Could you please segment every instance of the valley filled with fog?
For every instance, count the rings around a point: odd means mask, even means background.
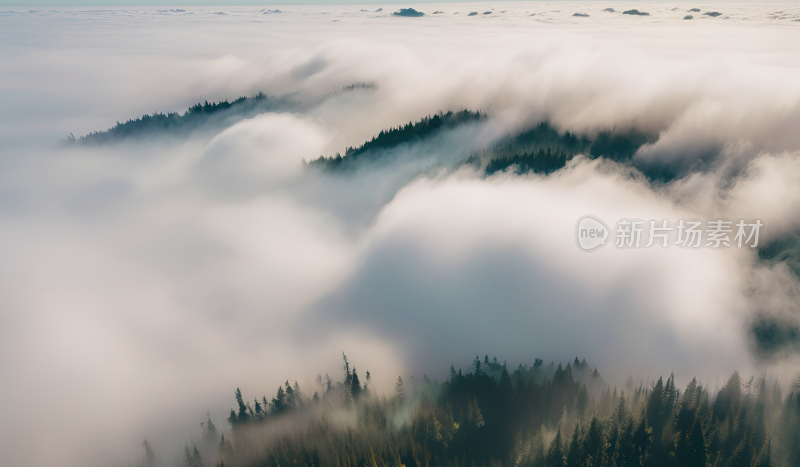
[[[317,374],[339,375],[343,350],[370,378],[378,394],[395,392],[396,380],[447,379],[449,366],[470,368],[475,354],[495,356],[511,367],[585,359],[611,385],[623,386],[629,374],[648,383],[672,373],[681,389],[695,377],[713,392],[723,387],[735,369],[746,379],[764,374],[788,391],[800,372],[800,7],[791,3],[548,2],[246,7],[0,8],[0,372],[2,379],[0,446],[7,465],[108,465],[138,458],[142,436],[153,441],[169,464],[208,413],[223,430],[237,386],[250,398],[270,394],[287,379],[312,388]],[[615,248],[610,245],[589,255],[576,247],[575,222],[588,213],[612,224],[619,219],[760,219],[759,248]],[[425,16],[392,15],[410,6]]]

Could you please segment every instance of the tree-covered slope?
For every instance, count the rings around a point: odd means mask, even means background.
[[[294,95],[268,96],[260,92],[250,97],[243,96],[231,101],[226,100],[211,103],[207,101],[191,106],[182,114],[175,112],[162,113],[158,112],[131,119],[123,123],[118,122],[109,130],[93,132],[79,138],[69,137],[67,141],[73,143],[92,145],[111,143],[127,140],[139,140],[147,138],[167,136],[172,137],[185,137],[196,131],[206,131],[217,132],[240,121],[267,112],[304,111],[329,99],[347,93],[374,88],[372,84],[356,83],[322,96],[299,99]]]
[[[346,148],[344,155],[338,153],[334,156],[326,157],[322,156],[307,163],[308,167],[329,170],[341,170],[355,167],[361,163],[375,162],[386,157],[388,151],[400,146],[422,142],[429,140],[445,131],[454,129],[462,125],[479,122],[486,119],[486,115],[478,111],[463,110],[455,112],[451,111],[424,117],[418,121],[409,123],[385,130],[381,130],[379,134],[360,146]]]
[[[451,367],[449,379],[441,384],[426,377],[412,385],[398,377],[395,390],[391,397],[379,396],[371,389],[371,373],[360,374],[345,360],[343,381],[334,382],[326,375],[309,388],[286,382],[271,399],[265,396],[248,403],[239,388],[235,393],[236,404],[228,419],[230,430],[223,436],[210,419],[203,425],[202,441],[186,447],[184,461],[186,466],[409,467],[735,467],[800,466],[800,395],[796,390],[783,397],[776,383],[764,377],[745,381],[735,372],[720,391],[713,392],[693,379],[683,390],[675,386],[674,377],[635,384],[631,378],[622,389],[607,387],[597,371],[578,359],[564,366],[546,365],[538,358],[532,367],[520,365],[514,371],[494,360],[476,358],[469,373]],[[151,449],[149,462],[156,461]]]
[[[578,134],[567,131],[562,133],[546,121],[522,132],[499,139],[487,148],[464,155],[451,169],[468,163],[488,175],[503,171],[511,171],[518,174],[532,173],[549,174],[566,166],[568,161],[579,154],[592,158],[601,158],[631,165],[652,181],[667,182],[679,177],[682,169],[662,164],[645,166],[633,156],[642,146],[657,141],[657,135],[640,131],[634,128],[601,131],[593,134]],[[184,113],[155,113],[117,124],[108,130],[92,133],[71,141],[78,144],[92,145],[162,136],[183,136],[206,129],[220,129],[264,112],[292,109],[299,105],[289,97],[269,97],[261,93],[250,97],[241,97],[231,102],[199,103],[191,107]],[[329,157],[322,156],[307,163],[306,168],[321,170],[331,173],[343,173],[366,164],[385,162],[409,153],[395,150],[433,141],[444,132],[487,121],[487,115],[481,111],[461,110],[427,116],[417,121],[380,131],[375,137],[359,146],[346,148],[343,155],[339,154]],[[759,247],[759,255],[764,262],[785,262],[796,275],[800,274],[800,232],[791,232]],[[800,336],[776,336],[769,332],[758,332],[756,341],[767,355],[780,339],[800,346]],[[346,87],[334,94],[371,87],[360,84]],[[771,329],[762,324],[760,329]],[[438,164],[434,157],[430,163]]]
[[[214,103],[205,102],[194,105],[182,114],[175,112],[146,115],[129,120],[123,123],[117,122],[115,126],[107,130],[90,133],[75,140],[79,144],[93,145],[120,141],[128,139],[138,139],[161,136],[184,136],[196,130],[213,126],[228,126],[242,119],[249,118],[264,112],[285,110],[294,104],[288,97],[270,97],[260,93],[250,97],[241,97],[230,102],[226,100]]]
[[[486,149],[476,151],[461,160],[459,164],[472,164],[489,174],[510,169],[517,173],[535,172],[547,174],[564,167],[569,159],[579,154],[584,154],[591,157],[602,157],[622,162],[630,161],[640,147],[656,138],[634,129],[614,132],[607,131],[592,135],[579,135],[569,132],[560,132],[547,122],[543,122],[528,130],[502,138]],[[333,171],[356,168],[362,164],[385,160],[393,156],[392,150],[405,145],[425,142],[447,130],[451,130],[463,125],[478,123],[486,119],[486,114],[479,111],[462,110],[458,112],[448,112],[426,117],[418,121],[385,130],[360,146],[346,148],[344,155],[324,156],[309,162],[307,167]]]
[[[499,171],[511,169],[520,174],[530,172],[547,174],[564,167],[567,161],[580,153],[593,158],[601,157],[620,162],[630,162],[640,146],[654,141],[655,137],[634,129],[600,132],[594,135],[585,134],[579,135],[568,131],[561,133],[547,122],[543,122],[533,128],[499,142],[487,150],[475,154],[471,160],[489,160],[485,170],[488,175]]]

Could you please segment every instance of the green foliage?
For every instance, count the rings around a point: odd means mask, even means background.
[[[605,385],[596,369],[591,370],[585,360],[557,366],[537,360],[532,367],[520,365],[512,373],[496,359],[475,357],[471,373],[451,366],[449,379],[441,384],[426,377],[409,392],[399,377],[393,397],[379,397],[361,385],[355,389],[356,372],[344,358],[345,381],[325,384],[321,377],[316,380],[323,390],[322,397],[307,398],[297,386],[284,385],[259,415],[234,392],[240,414],[231,420],[233,444],[221,435],[216,452],[216,466],[383,467],[643,467],[712,467],[800,465],[800,396],[796,390],[784,399],[776,386],[764,377],[743,382],[736,372],[715,396],[693,379],[682,393],[675,387],[673,375],[650,385],[629,380],[623,392]],[[201,464],[200,452],[186,446],[186,463]],[[580,408],[580,398],[586,397],[585,407]],[[290,388],[295,402],[288,402]]]
[[[630,162],[636,152],[642,145],[653,142],[654,137],[634,129],[623,131],[604,131],[592,136],[588,135],[578,135],[568,132],[560,133],[547,122],[542,122],[537,127],[498,143],[490,149],[476,153],[472,158],[473,163],[482,160],[489,160],[485,170],[488,175],[501,171],[510,170],[517,174],[532,173],[549,174],[566,166],[567,161],[576,155],[583,154],[592,158],[603,158],[625,163]]]
[[[183,115],[176,112],[165,113],[155,113],[129,120],[123,123],[117,122],[115,126],[105,131],[94,132],[76,139],[71,134],[67,139],[68,143],[92,145],[123,141],[129,139],[138,139],[157,136],[185,136],[194,131],[204,129],[213,125],[222,126],[230,125],[242,119],[249,118],[264,112],[281,110],[290,106],[292,102],[286,97],[273,98],[260,93],[250,97],[242,97],[230,102],[226,100],[214,103],[204,102],[191,106]]]
[[[564,167],[570,155],[559,150],[552,152],[549,146],[546,151],[543,149],[539,149],[538,153],[524,153],[520,155],[515,155],[510,158],[502,159],[492,159],[485,169],[488,175],[511,168],[515,173],[520,174],[531,172],[545,174],[549,174]]]
[[[339,154],[329,157],[322,157],[308,162],[308,167],[331,170],[341,170],[353,168],[358,162],[375,162],[384,158],[389,150],[405,145],[421,142],[437,136],[443,131],[456,128],[461,125],[478,122],[485,119],[486,115],[478,111],[463,110],[456,112],[450,111],[425,117],[417,122],[411,122],[407,124],[386,130],[382,130],[379,134],[359,147],[347,147],[344,156]]]
[[[470,164],[484,170],[487,175],[509,170],[519,174],[531,172],[549,174],[564,167],[569,159],[578,154],[584,154],[592,158],[600,157],[621,162],[631,162],[633,155],[642,145],[654,141],[654,137],[634,129],[622,131],[604,131],[592,136],[575,134],[570,132],[560,133],[547,122],[543,122],[529,130],[502,139],[487,149],[476,151],[460,163]],[[346,148],[344,155],[338,154],[328,157],[323,156],[307,163],[307,167],[336,172],[351,170],[364,164],[385,161],[397,154],[390,151],[409,145],[429,141],[446,130],[451,130],[463,125],[477,123],[486,119],[486,114],[476,111],[462,110],[458,112],[441,113],[394,128],[384,130],[361,146]]]
[[[196,132],[215,133],[244,119],[251,118],[263,113],[270,112],[302,111],[312,107],[332,97],[354,91],[373,88],[374,85],[366,83],[355,83],[321,97],[313,97],[309,99],[296,100],[292,95],[270,97],[260,92],[250,97],[240,97],[232,101],[225,100],[216,103],[205,101],[190,107],[182,114],[176,112],[162,113],[157,112],[120,123],[105,131],[93,132],[78,139],[71,133],[61,141],[66,145],[74,144],[95,145],[113,143],[128,140],[138,140],[154,137],[186,137]]]

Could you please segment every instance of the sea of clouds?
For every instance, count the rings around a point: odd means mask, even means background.
[[[800,229],[800,7],[789,3],[537,2],[422,5],[62,9],[0,9],[0,266],[0,449],[7,465],[91,464],[136,458],[143,435],[167,458],[181,447],[207,412],[222,427],[237,386],[248,399],[272,394],[286,378],[303,382],[319,373],[337,375],[342,350],[362,373],[369,369],[379,391],[389,391],[397,375],[445,377],[450,363],[466,368],[474,354],[496,355],[510,364],[588,359],[610,383],[621,383],[628,374],[651,379],[674,371],[681,385],[696,375],[711,386],[737,369],[747,376],[769,371],[789,384],[799,368],[795,345],[765,355],[752,343],[752,321],[766,315],[787,326],[798,326],[797,279],[785,265],[762,262],[751,249],[604,249],[588,255],[576,247],[573,230],[579,217],[589,213],[604,219],[759,218],[765,225],[760,242],[768,242]],[[448,163],[547,119],[560,130],[585,133],[634,127],[660,136],[635,156],[640,163],[686,168],[687,175],[669,183],[654,183],[623,166],[579,157],[551,176],[502,174],[487,178],[472,169],[447,170]],[[268,113],[181,139],[153,139],[92,147],[59,145],[69,133],[80,136],[149,112],[183,111],[197,102],[229,99],[261,92],[315,102],[296,112]],[[301,162],[356,146],[381,131],[437,112],[465,108],[488,113],[486,122],[396,155],[398,162],[340,176],[302,170]],[[422,18],[396,17],[389,13],[410,6],[426,13]],[[690,170],[696,160],[711,152],[715,158],[700,171]],[[359,83],[373,85],[341,93],[343,87]],[[634,7],[650,16],[621,15]],[[683,20],[693,6],[702,10]]]

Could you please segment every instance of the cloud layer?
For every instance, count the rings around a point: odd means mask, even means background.
[[[785,326],[797,325],[797,279],[784,265],[764,263],[750,250],[604,249],[588,255],[576,249],[572,231],[579,216],[590,213],[603,219],[760,218],[765,242],[796,232],[799,225],[800,75],[800,23],[792,23],[793,5],[713,5],[724,16],[687,21],[668,4],[649,4],[647,18],[608,13],[601,4],[437,5],[442,14],[404,19],[351,7],[294,7],[266,16],[257,8],[189,9],[184,12],[129,9],[0,12],[0,140],[0,365],[4,387],[0,441],[10,464],[91,463],[135,456],[142,435],[161,440],[160,453],[174,452],[208,410],[221,425],[237,385],[248,398],[272,393],[280,382],[336,371],[341,350],[387,391],[398,374],[440,376],[450,363],[466,365],[474,353],[487,353],[515,363],[585,357],[610,381],[675,371],[681,382],[695,375],[709,381],[736,368],[748,374],[768,369],[792,378],[798,360],[790,344],[765,360],[753,342],[752,322],[766,316]],[[625,166],[579,157],[551,176],[499,174],[487,178],[468,168],[449,170],[451,162],[547,118],[562,131],[586,133],[634,127],[660,136],[635,156],[643,166],[664,167],[684,177],[667,184],[651,183]],[[94,147],[59,147],[57,141],[71,132],[79,136],[152,111],[181,111],[199,101],[229,99],[262,91],[310,103],[300,112],[267,113],[181,140],[149,140]],[[465,108],[487,111],[487,122],[399,151],[396,162],[341,175],[302,171],[300,161],[341,152],[387,129],[436,112]],[[331,95],[354,82],[375,86]],[[473,9],[494,14],[466,17]]]

